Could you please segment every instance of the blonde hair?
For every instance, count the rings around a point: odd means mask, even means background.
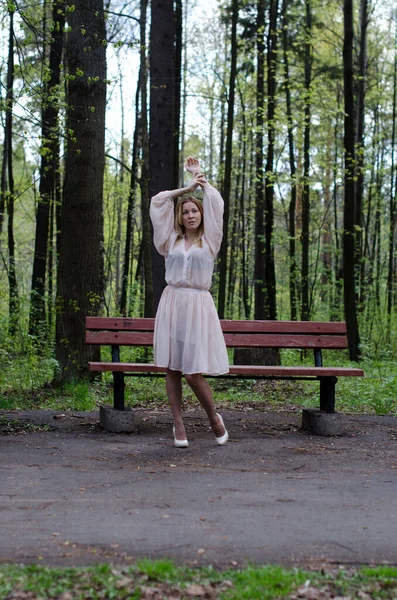
[[[185,233],[185,228],[183,224],[182,216],[183,212],[183,205],[188,202],[194,203],[197,207],[200,213],[201,217],[201,221],[198,230],[196,239],[192,243],[202,248],[202,236],[204,232],[204,215],[202,203],[197,199],[191,196],[184,196],[178,198],[176,207],[175,222],[175,229],[178,235],[177,240],[181,239]]]

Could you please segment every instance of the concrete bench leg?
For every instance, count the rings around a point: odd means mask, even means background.
[[[335,412],[333,413],[328,413],[320,410],[312,409],[303,409],[302,414],[302,428],[305,430],[317,435],[327,436],[342,435],[342,424],[341,415]]]
[[[124,372],[113,372],[114,390],[114,407],[104,406],[100,407],[100,424],[105,431],[116,433],[130,433],[135,431],[135,412],[128,408],[125,408],[124,399]]]
[[[100,406],[100,424],[103,428],[106,431],[114,433],[131,433],[135,431],[135,412],[129,408],[122,410],[118,410],[108,406]]]
[[[310,409],[304,409],[302,413],[302,428],[317,435],[329,436],[336,435],[342,435],[342,425],[341,416],[335,412],[335,386],[337,381],[337,377],[322,377],[320,380],[320,410]]]

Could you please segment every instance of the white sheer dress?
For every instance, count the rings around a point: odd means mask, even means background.
[[[159,253],[165,257],[167,287],[163,290],[156,316],[154,338],[154,361],[157,366],[162,366],[188,374],[199,373],[217,375],[229,372],[227,351],[217,312],[210,292],[214,263],[214,259],[220,248],[222,239],[223,201],[218,191],[209,184],[205,184],[203,202],[204,220],[204,232],[201,248],[193,244],[186,252],[185,239],[178,240],[174,225],[174,202],[167,191],[161,192],[151,199],[150,215],[154,229],[154,244]]]

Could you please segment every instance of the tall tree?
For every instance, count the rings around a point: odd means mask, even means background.
[[[283,52],[284,62],[284,70],[286,102],[288,138],[289,159],[291,182],[291,186],[288,223],[289,227],[289,286],[290,310],[291,320],[297,320],[297,306],[296,285],[297,271],[296,254],[295,221],[297,193],[296,168],[292,112],[291,91],[291,87],[289,67],[288,21],[288,0],[283,0],[282,11]]]
[[[5,105],[6,108],[1,176],[0,193],[0,234],[3,226],[5,206],[7,211],[8,269],[7,269],[9,288],[9,331],[11,335],[15,334],[17,326],[19,313],[19,296],[16,273],[15,256],[14,221],[14,208],[15,196],[14,181],[13,158],[13,121],[14,99],[14,18],[15,8],[11,3],[8,8],[9,18],[8,52]]]
[[[230,70],[227,111],[227,126],[225,152],[225,164],[222,188],[222,195],[224,202],[223,238],[220,252],[219,273],[218,312],[220,318],[224,318],[225,311],[227,268],[229,216],[230,210],[231,174],[232,168],[233,130],[234,116],[235,88],[237,68],[237,36],[238,6],[238,0],[232,0],[231,42],[231,51]]]
[[[178,157],[174,155],[178,145],[175,140],[179,133],[177,129],[179,106],[176,105],[177,63],[175,46],[176,40],[176,21],[174,11],[173,2],[165,2],[161,0],[152,0],[151,7],[150,54],[150,122],[149,145],[149,171],[150,175],[149,186],[150,197],[163,190],[176,188],[177,183],[175,179],[177,172],[175,166],[178,162]],[[153,280],[153,310],[156,311],[165,282],[165,273],[164,260],[153,247],[152,258]],[[148,232],[144,228],[144,247],[151,244],[151,239],[146,236]],[[150,206],[146,205],[143,209],[142,219],[148,217]]]
[[[144,297],[144,316],[147,317],[153,316],[154,304],[154,283],[152,265],[152,249],[150,241],[147,237],[151,235],[151,229],[149,219],[149,206],[150,202],[149,187],[149,162],[150,158],[147,107],[147,87],[148,77],[146,47],[146,22],[147,0],[141,0],[141,21],[140,25],[141,33],[141,38],[145,43],[141,45],[141,68],[140,73],[142,81],[141,88],[141,104],[140,129],[142,150],[141,171],[141,175],[139,180],[141,196],[142,241],[143,248],[142,253],[144,268],[145,294]]]
[[[392,126],[391,143],[391,178],[389,198],[389,238],[388,261],[387,294],[388,335],[390,339],[390,321],[393,303],[393,291],[395,264],[394,252],[395,242],[396,208],[395,168],[396,125],[397,107],[397,27],[396,29],[394,51],[393,86]],[[395,23],[397,23],[397,13],[395,16]]]
[[[179,155],[181,120],[181,99],[182,77],[182,65],[183,35],[183,21],[182,0],[174,0],[175,4],[175,88],[175,108],[174,112],[175,116],[174,155],[175,156],[174,167],[174,181],[177,188],[182,183],[184,174],[181,171],[179,161]],[[180,182],[180,173],[182,177]]]
[[[104,13],[102,0],[77,0],[74,4],[74,11],[68,13],[69,30],[66,47],[66,55],[68,78],[67,103],[67,130],[68,134],[60,234],[58,276],[56,338],[56,357],[59,362],[61,381],[87,374],[87,361],[96,359],[99,353],[96,348],[84,344],[85,316],[98,313],[104,294],[103,257],[103,194],[106,82],[106,41]]]
[[[55,200],[57,173],[59,165],[59,133],[58,129],[59,93],[65,19],[65,11],[64,0],[54,0],[52,11],[52,29],[49,56],[48,74],[43,83],[41,149],[41,156],[39,194],[36,219],[36,228],[31,291],[31,300],[29,320],[29,335],[39,336],[45,334],[47,328],[45,299],[51,205]]]
[[[148,77],[147,72],[146,28],[147,18],[147,0],[141,0],[140,5],[140,64],[135,99],[135,127],[132,148],[131,173],[127,212],[126,237],[124,253],[122,283],[119,306],[120,314],[127,315],[127,292],[131,262],[131,254],[133,235],[133,220],[134,216],[138,182],[141,188],[142,229],[145,233],[145,239],[150,241],[150,226],[148,208],[149,197],[148,186],[148,155],[147,86]],[[151,316],[153,312],[153,286],[151,260],[151,245],[148,241],[143,248],[145,255],[144,263],[145,271],[145,295],[144,316]],[[141,178],[138,177],[138,166],[139,150],[141,155]]]
[[[265,64],[265,0],[258,0],[257,4],[256,37],[257,70],[256,77],[256,128],[255,151],[255,253],[254,276],[254,286],[255,291],[254,314],[255,319],[266,319],[266,301],[265,282],[266,278],[265,263],[265,228],[264,221],[265,207],[264,184],[263,145],[264,117],[264,86]]]
[[[246,186],[246,182],[249,177],[249,173],[247,173],[247,164],[248,160],[247,151],[247,140],[248,136],[244,100],[241,90],[241,86],[239,86],[241,108],[242,110],[242,136],[243,140],[242,155],[242,163],[241,167],[242,175],[241,189],[240,193],[239,202],[240,234],[241,268],[240,282],[241,288],[241,296],[244,318],[249,320],[250,314],[248,291],[247,260],[247,221],[245,204]]]
[[[304,321],[309,320],[310,313],[309,294],[309,246],[310,202],[310,139],[311,117],[311,87],[312,55],[312,15],[311,0],[305,0],[306,11],[305,34],[305,60],[304,64],[305,78],[304,129],[304,165],[303,182],[302,205],[302,228],[301,232],[302,254],[302,309],[301,316]]]
[[[350,360],[357,361],[360,355],[360,340],[357,315],[357,310],[355,284],[355,208],[354,204],[355,178],[355,138],[354,131],[353,54],[354,35],[353,22],[353,0],[344,0],[343,10],[344,14],[343,70],[344,74],[344,163],[344,218],[343,251],[344,299],[345,316],[347,327],[347,331]]]
[[[135,126],[133,138],[132,151],[130,181],[127,205],[126,227],[126,231],[123,262],[121,282],[121,287],[119,301],[119,311],[123,316],[127,316],[127,295],[130,272],[131,264],[131,255],[133,235],[133,223],[136,200],[138,163],[137,165],[138,151],[138,142],[140,126],[139,117],[139,102],[141,90],[141,76],[139,72],[135,100]]]
[[[365,105],[367,58],[367,37],[368,15],[368,0],[360,0],[360,41],[357,88],[356,123],[356,163],[355,194],[354,203],[356,228],[355,253],[355,264],[359,265],[362,255],[362,209],[364,185],[364,152],[365,148],[364,143]]]
[[[254,310],[254,318],[262,320],[267,319],[276,319],[276,288],[273,239],[274,227],[274,155],[275,133],[276,68],[277,34],[278,0],[271,0],[269,10],[269,26],[267,40],[267,141],[268,142],[265,178],[263,171],[264,93],[265,49],[264,36],[265,30],[265,0],[258,0],[256,6],[257,10],[255,27],[256,37],[257,66],[256,79],[256,128],[254,140],[255,151],[255,254],[254,277],[255,287]],[[236,349],[234,355],[234,364],[280,364],[280,355],[278,349],[254,348],[252,349]]]
[[[274,180],[275,176],[274,167],[275,133],[276,77],[278,34],[277,30],[278,14],[278,0],[271,0],[270,5],[269,31],[268,35],[267,52],[267,122],[268,136],[265,189],[265,258],[266,288],[266,318],[272,320],[277,319],[276,294],[276,282],[274,252]]]

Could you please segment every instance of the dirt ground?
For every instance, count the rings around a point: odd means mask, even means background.
[[[80,565],[104,562],[127,564],[139,557],[168,557],[191,565],[212,564],[223,566],[251,562],[311,566],[327,564],[397,564],[397,418],[343,414],[344,435],[339,437],[317,437],[301,430],[299,411],[267,412],[248,407],[244,410],[221,410],[231,439],[224,447],[217,446],[200,409],[189,409],[186,414],[189,449],[177,449],[172,446],[171,418],[167,409],[136,410],[137,432],[133,434],[108,434],[98,426],[98,413],[62,413],[51,411],[19,411],[0,413],[0,525],[1,529],[0,562],[38,562],[54,565]]]

